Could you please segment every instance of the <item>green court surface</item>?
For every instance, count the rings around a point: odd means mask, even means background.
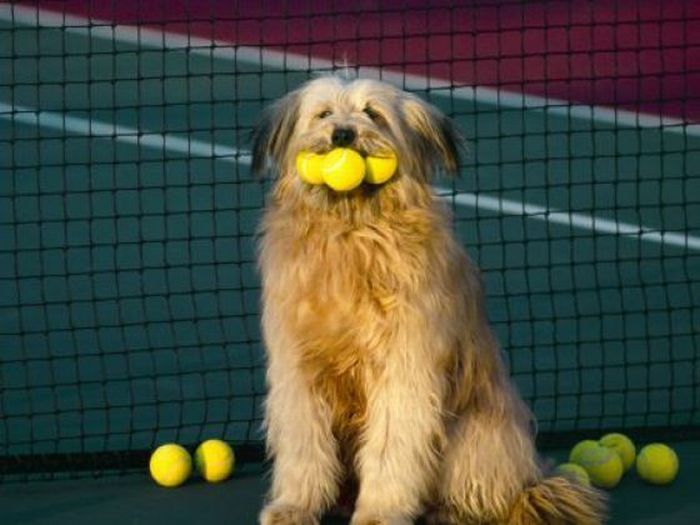
[[[111,478],[38,482],[0,487],[0,516],[2,524],[53,525],[143,525],[157,523],[176,525],[198,523],[247,525],[255,523],[267,485],[266,477],[260,465],[240,468],[231,480],[211,486],[196,479],[177,489],[160,489],[143,474]],[[697,497],[697,474],[700,470],[700,444],[685,442],[673,445],[681,460],[679,475],[673,485],[662,487],[648,485],[637,478],[633,471],[627,474],[618,487],[609,492],[611,513],[610,525],[691,525],[697,523],[700,515],[700,502]],[[347,525],[346,519],[327,517],[322,525]],[[560,461],[567,455],[565,450],[548,451],[547,456]]]
[[[16,84],[0,93],[0,99],[35,112],[0,120],[4,137],[0,161],[14,173],[0,181],[2,234],[8,250],[1,253],[2,306],[18,308],[19,315],[1,317],[10,442],[25,442],[32,431],[34,450],[82,447],[140,447],[169,438],[191,443],[209,431],[236,440],[249,439],[263,391],[257,312],[258,287],[254,261],[254,236],[265,188],[248,173],[247,133],[263,106],[308,77],[308,72],[266,71],[262,65],[177,50],[153,49],[49,29],[25,29],[14,34],[15,58],[2,60],[2,75]],[[691,196],[700,194],[700,137],[669,130],[617,127],[542,109],[511,109],[448,96],[438,90],[427,95],[455,117],[471,144],[462,178],[440,183],[453,189],[456,231],[484,272],[491,317],[510,359],[512,372],[524,396],[533,404],[542,431],[621,425],[638,426],[698,423],[693,404],[697,335],[693,330],[693,297],[700,293],[700,254],[696,248],[649,240],[637,235],[614,235],[544,220],[552,210],[568,210],[594,217],[692,235],[700,230],[700,205]],[[516,203],[546,207],[550,212],[518,214],[459,204],[459,196],[473,193],[499,199],[500,206]],[[44,416],[26,428],[26,389],[34,412]],[[86,398],[92,403],[80,422],[74,416]],[[157,435],[148,427],[153,418],[160,420]]]
[[[0,455],[10,456],[150,449],[166,440],[189,444],[214,436],[236,443],[259,441],[260,408],[265,390],[258,320],[259,283],[255,267],[255,233],[268,184],[249,174],[248,134],[264,106],[312,76],[311,71],[283,69],[259,59],[226,57],[206,49],[164,49],[51,28],[38,29],[1,22],[0,47],[14,54],[0,58],[0,167],[0,332],[2,395],[0,402]],[[484,272],[490,317],[504,348],[515,382],[537,416],[539,432],[550,433],[630,428],[674,429],[699,424],[697,299],[700,295],[700,142],[696,127],[628,127],[567,107],[529,107],[445,88],[418,91],[455,118],[470,143],[460,179],[437,181],[438,191],[453,207],[455,231]],[[158,489],[142,474],[94,479],[38,481],[0,485],[0,524],[167,523],[254,523],[267,483],[259,465],[245,465],[230,482],[211,487],[195,481],[178,490]],[[670,488],[648,487],[632,477],[612,493],[612,524],[697,524],[700,514],[696,478],[700,470],[700,445],[684,441],[676,446],[682,461],[680,479]]]

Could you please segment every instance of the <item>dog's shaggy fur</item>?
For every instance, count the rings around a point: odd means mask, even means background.
[[[420,99],[380,82],[365,80],[346,81],[329,77],[314,80],[283,98],[265,113],[255,135],[253,167],[258,172],[270,166],[278,175],[262,226],[260,264],[263,280],[263,329],[268,357],[267,441],[274,468],[270,500],[259,518],[263,525],[313,525],[347,491],[357,488],[351,525],[405,525],[424,512],[431,523],[593,524],[602,521],[603,504],[599,493],[559,477],[545,478],[538,465],[529,428],[530,414],[512,387],[485,316],[480,276],[452,235],[447,211],[434,197],[428,183],[435,171],[457,172],[460,138],[450,120]],[[381,187],[363,185],[349,193],[337,194],[323,186],[308,186],[296,174],[295,159],[300,150],[330,151],[335,128],[353,129],[356,137],[350,146],[365,156],[391,148],[400,160],[397,175]]]

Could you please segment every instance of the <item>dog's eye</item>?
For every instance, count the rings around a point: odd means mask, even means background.
[[[316,116],[320,119],[324,119],[332,115],[332,112],[329,110],[325,110],[320,113]]]
[[[363,111],[371,120],[376,121],[380,119],[381,115],[371,107],[368,106],[363,109]]]

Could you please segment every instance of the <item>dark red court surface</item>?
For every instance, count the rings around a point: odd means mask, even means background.
[[[452,81],[456,85],[496,86],[505,90],[682,118],[691,121],[700,121],[700,99],[688,95],[700,93],[700,2],[678,0],[629,2],[604,0],[559,2],[543,1],[522,2],[477,0],[462,7],[451,7],[452,2],[388,1],[357,0],[353,2],[280,1],[251,2],[172,0],[67,1],[44,0],[23,2],[40,7],[125,24],[145,25],[234,44],[264,46],[301,54],[332,59],[336,62],[393,69]]]

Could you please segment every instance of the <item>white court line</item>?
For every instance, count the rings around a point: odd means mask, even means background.
[[[250,164],[250,154],[232,147],[179,137],[172,135],[148,131],[144,131],[134,128],[97,120],[72,116],[62,113],[47,111],[37,111],[36,109],[17,105],[13,106],[0,101],[0,118],[22,124],[45,128],[98,138],[105,138],[139,146],[178,152],[197,157],[221,157],[220,160],[236,162],[236,159],[243,156],[239,161]]]
[[[462,193],[452,196],[451,189],[436,187],[439,196],[449,200],[453,200],[458,204],[492,211],[512,216],[523,216],[527,218],[541,220],[566,226],[625,237],[632,237],[645,241],[681,247],[700,251],[700,238],[680,233],[661,231],[644,226],[631,223],[620,222],[580,213],[561,211],[523,202],[499,198],[484,194]]]
[[[234,43],[213,40],[143,27],[114,24],[108,20],[92,19],[24,6],[0,3],[0,20],[39,27],[61,28],[66,32],[159,49],[180,50],[196,55],[277,67],[282,70],[320,71],[342,68],[344,64],[338,64],[322,58],[252,46],[239,46]],[[444,96],[515,109],[540,110],[550,114],[620,126],[627,126],[635,128],[660,128],[663,132],[692,136],[700,136],[700,124],[689,124],[680,119],[645,113],[583,104],[574,104],[565,100],[542,97],[516,92],[479,86],[469,87],[453,87],[449,81],[377,68],[362,67],[357,69],[358,75],[367,78],[379,78],[411,90],[435,89],[439,96],[444,89]]]
[[[62,113],[36,110],[21,106],[13,106],[0,102],[0,118],[18,123],[47,128],[70,133],[100,138],[105,138],[134,145],[171,151],[194,156],[209,157],[216,156],[218,161],[250,165],[251,156],[249,151],[227,146],[200,141],[118,125],[112,123],[66,115]],[[436,194],[441,198],[454,201],[458,205],[482,209],[512,216],[522,216],[526,218],[638,240],[696,250],[700,250],[700,237],[670,232],[664,232],[641,225],[610,220],[584,214],[562,211],[528,203],[467,192],[452,195],[449,189],[442,187],[435,187]]]

